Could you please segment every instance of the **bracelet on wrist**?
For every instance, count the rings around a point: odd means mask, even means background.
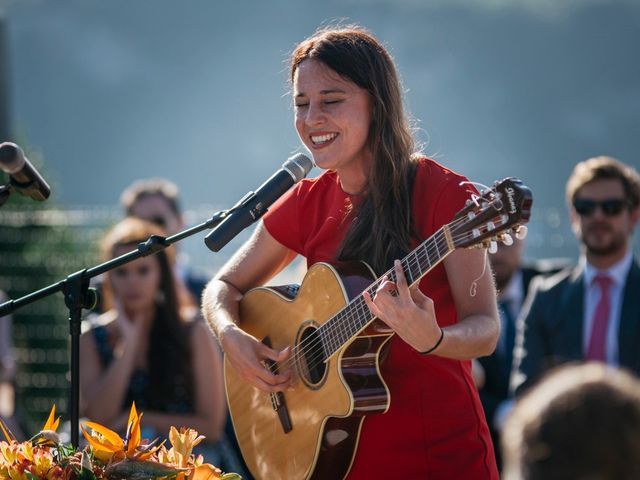
[[[444,331],[440,326],[440,336],[438,340],[433,347],[427,350],[422,352],[417,352],[421,355],[428,355],[434,352],[440,345],[443,340],[444,336]]]

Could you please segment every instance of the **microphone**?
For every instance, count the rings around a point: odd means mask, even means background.
[[[284,194],[287,190],[306,176],[313,166],[313,162],[302,153],[298,153],[288,159],[276,173],[260,186],[256,192],[250,191],[229,211],[220,224],[215,227],[205,238],[205,244],[210,250],[217,252],[241,231],[260,218],[277,199]]]
[[[5,142],[0,145],[0,168],[5,172],[11,176],[10,185],[21,194],[27,196],[37,201],[44,201],[50,196],[50,187],[25,156],[21,148],[14,143],[9,142]]]

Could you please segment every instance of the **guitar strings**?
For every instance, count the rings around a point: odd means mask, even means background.
[[[330,358],[342,345],[338,341],[338,348],[334,348],[327,357],[324,345],[330,342],[332,347],[334,341],[347,334],[346,341],[366,327],[375,317],[370,312],[360,293],[345,307],[316,330],[324,330],[320,334],[303,340],[296,349],[294,345],[294,354],[283,363],[284,367],[295,362],[313,348],[320,351],[313,356],[308,358],[308,363],[310,369],[314,368],[326,358]],[[443,227],[441,228],[404,258],[401,262],[409,268],[408,272],[413,277],[411,267],[419,266],[419,277],[416,282],[433,267],[440,263],[440,258],[434,266],[430,262],[428,271],[422,274],[418,260],[426,254],[428,258],[435,251],[440,256],[438,243],[445,242],[446,255],[452,252],[447,245]],[[383,279],[388,276],[395,280],[395,271],[391,269],[362,292],[367,291],[372,295]],[[464,216],[447,225],[455,229],[467,220]],[[355,327],[349,322],[362,317],[363,312],[366,318],[362,325]],[[451,238],[455,241],[469,237],[470,232],[459,234],[453,234]]]
[[[281,364],[285,367],[295,363],[309,352],[316,348],[316,352],[306,360],[310,370],[332,356],[341,346],[343,342],[335,341],[342,338],[348,340],[367,326],[375,318],[366,305],[361,293],[349,302],[349,304],[319,327],[313,335],[300,342],[297,346],[293,346],[293,355]],[[407,267],[405,274],[410,285],[417,282],[430,270],[439,264],[440,260],[453,251],[447,243],[444,228],[441,228],[409,254],[401,260],[403,267]],[[387,277],[395,281],[395,269],[390,269],[362,292],[367,291],[373,296],[380,283]],[[427,272],[422,272],[419,261],[425,257],[429,260],[434,252],[438,254],[438,261],[433,265],[429,262]],[[464,215],[447,225],[453,231],[468,220]],[[451,234],[454,243],[471,235],[469,232]],[[354,325],[352,321],[361,319],[364,313],[364,319],[362,325]],[[418,278],[413,282],[415,267],[417,267]],[[326,352],[325,345],[331,347],[331,352]],[[445,251],[446,255],[441,256],[441,248]],[[334,344],[338,344],[338,348],[333,348]]]
[[[296,361],[307,352],[314,348],[320,352],[308,358],[309,369],[313,369],[326,358],[330,358],[341,346],[341,339],[347,340],[366,327],[375,318],[366,305],[361,293],[350,302],[348,306],[343,309],[321,326],[318,330],[323,329],[321,333],[305,345],[301,342],[300,347],[291,361]],[[427,247],[426,254],[431,257],[430,253],[436,252],[440,258],[444,258],[439,250],[446,250],[446,256],[452,251],[445,245],[438,248],[438,243],[446,242],[444,231],[440,230],[426,241],[411,254],[401,261],[403,265],[408,267],[408,272],[412,278],[412,267],[419,266],[419,258],[426,255],[423,247]],[[367,291],[373,296],[378,287],[386,276],[395,281],[395,271],[391,269],[362,292]],[[324,346],[328,344],[332,351],[327,356]],[[440,263],[439,258],[437,263],[429,265],[428,271]],[[406,279],[410,285],[416,283]],[[430,242],[433,245],[425,245]],[[355,325],[353,320],[358,321]],[[335,344],[339,348],[334,348]]]
[[[293,356],[282,364],[286,365],[296,361],[313,347],[321,351],[308,359],[308,363],[312,369],[336,352],[341,345],[336,348],[327,356],[322,343],[331,342],[332,347],[334,340],[347,333],[347,340],[354,336],[358,331],[364,329],[374,319],[360,294],[350,302],[348,306],[344,308],[318,329],[326,329],[325,336],[321,333],[300,343]],[[420,278],[427,272],[422,273],[418,261],[420,256],[424,256],[426,246],[426,255],[435,250],[439,254],[438,242],[446,241],[446,237],[442,238],[445,231],[442,228],[401,261],[409,267],[408,273],[413,277],[411,267],[418,265]],[[395,277],[395,273],[393,268],[366,289],[371,293],[379,284],[385,276]],[[366,318],[363,324],[354,328],[350,320],[359,319],[358,313],[364,313]],[[469,236],[469,232],[461,234],[453,234],[453,239],[458,240]],[[463,217],[460,222],[453,222],[448,225],[456,227],[464,221]],[[453,251],[449,250],[447,255]]]
[[[290,358],[290,362],[296,362],[302,356],[306,357],[307,352],[314,352],[307,359],[308,368],[312,370],[338,350],[341,343],[339,339],[348,339],[352,337],[360,330],[366,327],[374,318],[363,299],[361,293],[346,307],[320,327],[321,331],[313,337],[304,342],[300,343],[294,356]],[[382,280],[381,278],[365,290],[373,295]],[[415,265],[417,260],[413,258],[408,261],[410,268]],[[330,348],[332,352],[328,352],[325,346]],[[359,321],[355,325],[353,320]],[[391,271],[386,274],[391,275]],[[333,347],[338,344],[338,348]],[[431,251],[435,250],[432,246]]]

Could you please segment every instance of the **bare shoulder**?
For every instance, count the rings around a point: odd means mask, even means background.
[[[217,341],[204,320],[202,318],[194,320],[191,330],[190,341],[193,353],[193,360],[194,364],[198,364],[205,365],[209,368],[217,368],[222,357],[222,353]]]
[[[199,337],[204,335],[205,336],[213,336],[208,326],[202,317],[196,317],[192,322],[191,331],[193,336]]]
[[[208,326],[202,316],[198,315],[190,320],[191,325],[189,329],[190,333],[191,341],[193,345],[201,345],[204,343],[209,343],[214,341],[213,334]]]
[[[107,328],[110,332],[115,326],[115,322],[117,314],[116,310],[112,310],[96,315],[91,315],[84,319],[82,326],[82,336],[85,337],[87,333],[96,328]]]

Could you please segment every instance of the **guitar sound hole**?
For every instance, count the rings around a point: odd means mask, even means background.
[[[301,375],[306,384],[313,388],[317,388],[324,378],[326,370],[325,355],[322,343],[315,327],[311,327],[305,329],[302,333],[299,345],[302,349],[303,354],[301,358]]]

